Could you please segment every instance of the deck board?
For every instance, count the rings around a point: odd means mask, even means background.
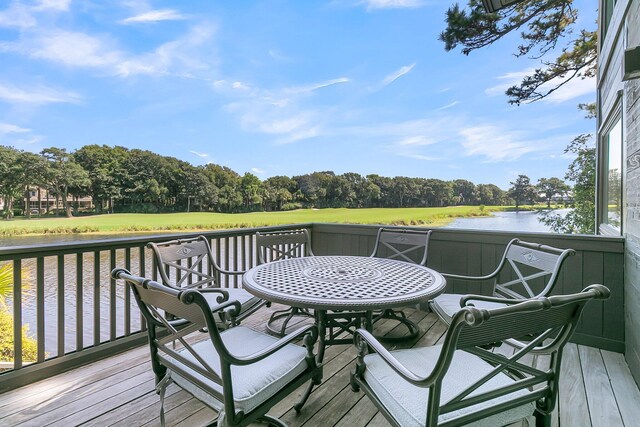
[[[0,426],[23,425],[70,425],[104,426],[159,425],[160,405],[149,360],[148,350],[145,346],[0,395]],[[552,417],[552,426],[631,425],[640,417],[640,392],[632,378],[622,355],[569,343],[564,353],[562,378],[559,389],[559,401]],[[328,347],[325,354],[323,383],[315,388],[300,415],[292,408],[306,387],[302,386],[272,408],[270,414],[280,418],[292,427],[303,426],[330,425],[356,427],[387,427],[389,423],[362,392],[354,393],[349,384],[350,373],[355,363],[356,353],[354,346],[338,345]],[[216,416],[215,412],[172,383],[167,389],[165,401],[165,417],[168,426],[189,426],[206,425]],[[414,310],[407,310],[408,317],[419,325],[421,333],[413,342],[402,342],[388,345],[393,349],[440,344],[447,328],[434,315]],[[394,321],[385,319],[375,324],[375,335],[395,336],[404,333],[403,327]],[[270,311],[279,307],[264,308],[243,323],[247,326],[262,330]],[[539,358],[535,361],[538,368],[548,363],[548,358]],[[499,352],[508,352],[500,347]]]

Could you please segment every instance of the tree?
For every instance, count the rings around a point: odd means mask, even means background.
[[[74,162],[71,155],[64,149],[52,147],[43,150],[41,154],[47,162],[43,172],[43,184],[52,194],[61,199],[67,217],[72,217],[72,207],[69,198],[71,188],[76,189],[84,187],[89,187],[90,183],[89,177],[86,171],[78,164]]]
[[[520,84],[510,87],[506,92],[512,104],[526,103],[542,99],[554,92],[574,78],[584,78],[596,76],[597,30],[578,30],[576,37],[569,38],[573,33],[574,25],[578,18],[578,10],[573,7],[573,0],[526,0],[492,13],[486,13],[481,0],[468,0],[466,9],[456,4],[446,11],[447,28],[439,35],[447,51],[454,49],[458,46],[462,46],[462,53],[466,55],[475,50],[490,45],[513,32],[520,32],[522,42],[517,48],[516,57],[527,56],[541,60],[541,67],[534,70],[532,74],[525,76]],[[563,43],[560,54],[554,60],[548,61],[543,59]]]
[[[21,180],[20,168],[18,161],[21,152],[11,147],[0,146],[0,197],[4,202],[4,210],[3,215],[5,219],[11,219],[13,213],[14,203],[16,199],[22,195],[23,186]]]
[[[556,177],[548,178],[540,178],[537,183],[536,188],[538,192],[544,194],[547,204],[547,208],[551,208],[551,201],[553,197],[557,194],[563,196],[569,191],[570,187],[562,180]]]
[[[477,190],[475,184],[467,180],[462,179],[458,179],[453,181],[453,189],[454,195],[459,197],[459,204],[470,205],[476,204],[477,200]]]
[[[536,195],[535,188],[530,182],[530,178],[525,175],[519,175],[515,182],[510,182],[511,187],[508,191],[508,196],[514,200],[515,204],[516,210],[518,210],[520,205],[528,203],[532,203],[535,199]]]
[[[540,212],[540,221],[549,226],[554,232],[590,234],[595,233],[595,186],[596,164],[596,150],[592,142],[592,135],[584,134],[575,138],[564,151],[577,156],[571,163],[565,176],[567,180],[575,182],[573,189],[574,208],[568,213],[564,217],[552,211]]]

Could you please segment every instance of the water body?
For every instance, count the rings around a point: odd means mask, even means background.
[[[551,229],[539,221],[537,212],[533,211],[522,211],[518,212],[494,212],[492,216],[479,218],[458,218],[442,228],[474,229],[531,232],[551,232]],[[559,209],[554,212],[564,216],[571,210],[569,209]]]

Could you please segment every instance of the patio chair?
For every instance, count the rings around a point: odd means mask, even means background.
[[[163,284],[178,290],[189,288],[205,288],[217,290],[214,292],[206,292],[205,297],[211,306],[230,300],[238,301],[241,305],[241,310],[234,319],[229,316],[230,310],[220,312],[220,318],[219,327],[226,328],[236,324],[267,303],[265,301],[240,288],[229,287],[230,278],[241,276],[244,271],[228,271],[219,267],[214,258],[207,237],[199,236],[195,238],[174,240],[160,243],[148,243],[147,247],[152,249],[157,267]],[[227,287],[222,287],[222,277],[226,277]]]
[[[256,232],[256,246],[258,250],[258,263],[263,264],[269,262],[298,257],[310,256],[314,256],[311,246],[310,236],[308,230],[304,229],[297,230],[266,232]],[[287,335],[287,327],[289,323],[294,317],[313,318],[313,313],[308,309],[294,307],[290,307],[286,309],[274,311],[267,322],[266,327],[267,331],[272,335],[281,337]],[[285,319],[276,328],[275,323],[281,319]]]
[[[373,257],[393,259],[414,263],[421,265],[426,266],[427,262],[429,240],[432,230],[391,229],[385,228],[379,228],[373,252],[370,256]],[[402,337],[376,337],[376,338],[387,341],[411,340],[417,337],[419,333],[419,328],[415,323],[408,319],[405,313],[400,310],[387,309],[379,313],[374,313],[373,322],[374,323],[382,319],[390,319],[398,321],[408,329],[409,334]]]
[[[420,426],[459,426],[471,423],[475,426],[503,426],[535,416],[537,425],[551,426],[551,415],[557,400],[562,351],[575,329],[583,308],[591,299],[607,299],[610,291],[602,285],[591,285],[579,293],[571,295],[543,297],[522,301],[505,299],[502,307],[488,310],[467,306],[459,310],[454,316],[441,345],[389,352],[365,329],[357,330],[355,342],[359,353],[355,369],[351,375],[352,390],[357,391],[362,389],[392,425],[405,427]],[[509,356],[485,350],[486,345],[507,339],[517,350]],[[526,355],[549,355],[550,366],[540,369],[529,366],[523,359]],[[524,335],[536,336],[533,340],[523,343],[514,339]]]
[[[518,239],[513,239],[508,243],[501,260],[496,270],[488,275],[477,277],[443,273],[444,278],[481,282],[487,280],[492,280],[490,296],[474,302],[476,307],[486,309],[504,307],[503,298],[520,300],[542,296],[548,296],[552,291],[557,281],[560,270],[567,257],[575,254],[574,249],[560,249],[535,243],[524,242]],[[429,303],[430,307],[445,323],[450,324],[454,315],[464,305],[463,294],[446,293],[437,297]],[[479,287],[477,292],[469,292],[475,294],[485,294]],[[535,284],[540,291],[534,291]]]
[[[320,382],[322,370],[317,364],[313,349],[317,336],[317,328],[312,324],[299,329],[285,338],[278,339],[242,326],[237,326],[218,332],[216,314],[226,309],[241,310],[238,301],[227,301],[217,306],[210,306],[206,294],[216,291],[209,288],[184,290],[166,286],[145,278],[132,275],[124,269],[114,269],[111,275],[115,279],[123,279],[129,283],[137,303],[147,323],[152,367],[156,380],[156,389],[160,397],[160,420],[164,427],[164,399],[166,387],[172,382],[218,412],[217,426],[245,426],[260,420],[276,426],[286,426],[281,421],[266,414],[270,408],[307,381]],[[165,319],[164,312],[174,313],[180,319],[172,321]],[[304,347],[291,343],[298,339],[303,339]],[[201,332],[205,327],[207,332]]]

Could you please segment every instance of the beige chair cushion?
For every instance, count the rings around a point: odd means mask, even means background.
[[[448,324],[450,324],[453,317],[461,308],[460,303],[461,298],[466,295],[460,294],[442,294],[430,302],[430,307],[442,320]],[[482,309],[493,309],[507,306],[505,304],[473,300],[468,303],[471,304],[477,308]]]

